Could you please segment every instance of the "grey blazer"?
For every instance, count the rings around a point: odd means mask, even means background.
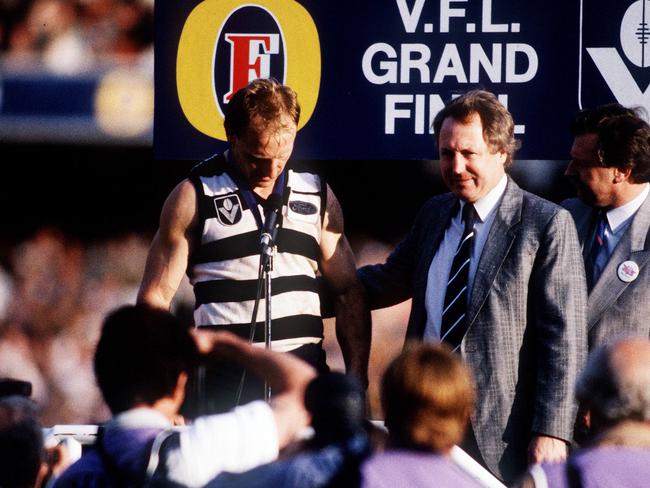
[[[648,264],[650,257],[650,198],[646,198],[619,242],[588,297],[587,320],[589,347],[591,349],[620,336],[638,335],[646,337],[650,337],[650,268]],[[584,253],[588,252],[591,233],[591,218],[592,208],[576,198],[561,202],[570,212],[575,220],[581,245]],[[624,282],[618,276],[618,268],[624,261],[633,261],[639,266],[639,275],[631,282]]]
[[[533,434],[543,434],[567,440],[571,439],[576,410],[573,398],[573,386],[586,356],[586,288],[583,263],[575,227],[568,212],[554,204],[522,190],[510,178],[478,264],[468,311],[469,328],[461,344],[461,354],[473,373],[477,386],[477,404],[471,422],[482,457],[494,474],[509,483],[526,469],[527,446]],[[426,323],[425,296],[429,268],[450,219],[460,206],[454,194],[444,194],[430,199],[421,210],[409,234],[388,258],[386,263],[359,268],[359,276],[366,287],[372,308],[388,306],[412,297],[413,301],[406,338],[420,340]]]

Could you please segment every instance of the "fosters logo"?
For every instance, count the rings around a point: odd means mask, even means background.
[[[227,140],[223,124],[225,107],[234,93],[254,79],[273,77],[290,86],[298,93],[301,106],[301,118],[298,129],[302,128],[313,114],[319,93],[321,69],[320,45],[317,31],[311,16],[300,4],[292,0],[259,0],[253,3],[247,3],[240,0],[204,0],[195,7],[186,20],[178,45],[176,80],[180,104],[187,119],[197,130],[216,139]]]

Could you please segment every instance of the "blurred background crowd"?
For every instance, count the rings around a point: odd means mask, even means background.
[[[125,232],[97,240],[80,239],[52,225],[35,229],[33,234],[12,246],[5,246],[3,256],[5,261],[0,269],[0,377],[12,377],[32,382],[33,397],[41,409],[43,425],[100,423],[111,417],[95,384],[92,360],[102,321],[108,312],[123,304],[134,303],[142,274],[151,235],[147,233]],[[399,351],[409,307],[402,305],[375,313],[375,336],[371,372],[370,399],[374,412],[379,415],[379,379],[387,363]],[[361,265],[384,259],[390,248],[378,241],[358,237],[354,244]],[[326,346],[329,366],[335,370],[343,370],[343,362],[335,336],[333,319],[326,319]],[[173,309],[177,316],[190,320],[193,307],[193,297],[190,285],[185,278]]]
[[[104,315],[118,305],[134,301],[148,245],[140,237],[133,235],[117,237],[101,243],[86,244],[67,237],[57,228],[42,228],[30,238],[16,245],[8,255],[8,269],[2,273],[1,298],[2,304],[0,334],[0,376],[18,378],[30,381],[33,387],[33,398],[42,409],[44,425],[67,423],[89,423],[107,418],[108,414],[103,405],[95,385],[92,366],[92,357]]]
[[[95,68],[99,65],[150,59],[153,55],[153,0],[0,0],[0,49],[4,56],[4,62],[14,66],[33,67],[36,63],[55,73],[70,75],[81,73]]]

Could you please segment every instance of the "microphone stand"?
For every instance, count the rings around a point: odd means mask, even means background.
[[[271,276],[273,269],[273,256],[275,252],[275,241],[278,229],[278,218],[281,211],[282,201],[280,195],[273,194],[269,197],[271,210],[267,212],[260,239],[260,260],[257,283],[257,291],[251,321],[251,329],[249,339],[249,343],[253,343],[259,303],[261,298],[263,284],[265,291],[265,328],[264,332],[265,346],[266,350],[271,350],[272,339],[271,326],[271,302],[272,298],[271,281]],[[238,405],[242,395],[246,373],[244,369],[240,382],[236,398],[236,405]],[[264,400],[269,402],[271,395],[271,387],[269,382],[265,379],[264,386]]]
[[[261,264],[265,286],[265,327],[264,331],[265,347],[267,350],[271,350],[272,335],[271,320],[272,315],[271,310],[272,287],[271,284],[272,280],[271,276],[273,269],[273,256],[275,248],[275,244],[272,239],[268,246],[266,246],[261,255]],[[271,386],[268,380],[265,380],[264,385],[264,400],[268,403],[271,397]]]

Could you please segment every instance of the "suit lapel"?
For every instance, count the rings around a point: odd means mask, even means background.
[[[489,231],[488,237],[480,258],[473,284],[471,301],[468,308],[469,326],[471,327],[488,295],[495,278],[505,259],[516,236],[515,228],[520,222],[523,197],[523,192],[509,176],[508,183],[493,223]]]
[[[599,321],[605,311],[610,307],[629,285],[618,278],[617,270],[621,263],[628,260],[633,261],[642,269],[647,263],[650,258],[650,238],[648,234],[650,229],[650,197],[648,197],[634,216],[631,224],[615,248],[598,281],[594,286],[588,298],[588,326],[589,330]]]
[[[447,227],[452,217],[458,210],[460,205],[458,199],[450,193],[448,200],[440,205],[439,212],[431,215],[423,242],[425,243],[421,264],[417,269],[416,282],[413,289],[418,290],[419,296],[414,297],[414,307],[418,302],[422,307],[417,307],[421,312],[421,316],[413,322],[413,330],[407,331],[407,336],[412,337],[422,338],[426,322],[426,315],[425,304],[429,270],[433,258],[439,247]]]

